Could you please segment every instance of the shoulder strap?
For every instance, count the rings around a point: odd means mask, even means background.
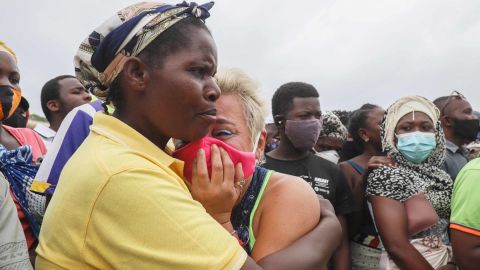
[[[362,166],[355,162],[351,160],[347,160],[347,164],[348,162],[354,169],[358,174],[362,174],[366,171],[365,170]]]

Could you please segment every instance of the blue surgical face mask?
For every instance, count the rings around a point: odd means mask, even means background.
[[[435,133],[425,132],[421,132],[417,131],[414,132],[396,135],[397,137],[397,148],[402,155],[410,161],[418,164],[427,159],[430,154],[436,147]]]

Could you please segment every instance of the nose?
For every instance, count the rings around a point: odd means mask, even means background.
[[[0,85],[11,85],[11,84],[7,76],[2,75],[1,77],[0,75]]]
[[[90,102],[92,99],[91,95],[89,94],[87,90],[84,92],[84,100],[88,102]]]
[[[205,99],[209,101],[214,102],[218,99],[221,93],[221,91],[215,80],[211,77],[206,84],[204,90],[203,94]]]

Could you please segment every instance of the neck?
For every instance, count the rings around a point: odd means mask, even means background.
[[[55,131],[56,132],[57,132],[63,120],[58,117],[53,117],[51,121],[49,122],[50,124],[49,128]]]
[[[126,114],[122,113],[117,110],[113,113],[113,117],[115,117],[118,119],[131,127],[141,134],[162,150],[166,148],[165,147],[170,137],[164,136],[160,136],[154,130],[150,128],[146,128],[143,126],[139,125],[137,120],[135,119],[139,119],[139,116],[136,116],[132,114]]]
[[[446,139],[454,144],[459,147],[461,147],[464,143],[464,139],[460,138],[457,136],[455,134],[450,128],[444,128],[444,132],[445,136]]]
[[[373,145],[369,144],[365,144],[367,145],[364,145],[364,152],[363,150],[362,155],[371,157],[374,156],[382,156],[382,152],[376,149]]]
[[[280,143],[278,147],[267,154],[271,157],[280,160],[296,160],[301,159],[305,157],[309,154],[309,150],[303,151],[297,150],[283,132],[280,135]]]

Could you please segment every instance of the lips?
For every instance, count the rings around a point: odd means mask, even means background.
[[[197,114],[199,116],[205,119],[210,122],[214,122],[216,119],[217,110],[214,108],[210,109],[209,109]]]

